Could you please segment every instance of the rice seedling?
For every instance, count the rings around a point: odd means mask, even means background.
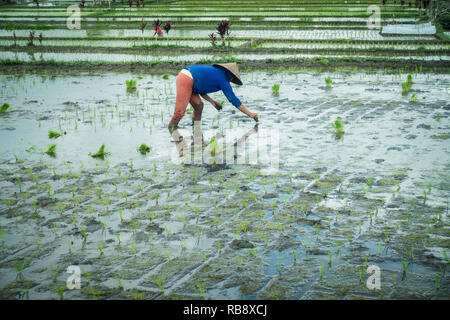
[[[58,286],[57,291],[59,295],[61,301],[62,300],[64,299],[63,296],[64,291],[64,287],[59,287]]]
[[[136,243],[134,240],[131,244],[131,248],[134,255],[136,257],[137,250]]]
[[[445,259],[447,262],[447,264],[450,263],[449,258],[447,254],[445,249],[442,249],[443,255]]]
[[[427,196],[427,192],[425,189],[423,192],[424,197],[423,204],[424,206],[426,204]]]
[[[138,149],[139,152],[144,155],[151,151],[151,148],[145,144],[141,144]]]
[[[123,290],[124,288],[122,280],[118,277],[120,276],[116,276],[115,278],[118,284],[119,285],[117,286]]]
[[[86,269],[82,269],[82,273],[85,279],[87,285],[91,284],[90,283],[90,274],[88,270]]]
[[[160,276],[160,277],[155,280],[156,285],[157,285],[160,290],[160,291],[163,295],[164,291],[164,281],[165,279],[163,275]]]
[[[51,139],[55,139],[61,136],[62,135],[64,134],[56,131],[50,130],[48,132],[48,137]]]
[[[201,299],[205,298],[206,290],[205,285],[199,282],[194,285],[194,291],[198,294]]]
[[[223,245],[221,244],[223,243],[219,242],[217,244],[219,256],[221,254],[221,250]]]
[[[403,277],[407,274],[406,273],[407,266],[404,260],[401,260],[402,265],[402,269]]]
[[[334,128],[336,137],[339,138],[345,133],[344,127],[344,123],[341,118],[337,118],[334,122],[333,124],[332,122],[332,127]]]
[[[362,283],[362,279],[365,272],[365,267],[363,266],[359,268],[359,279],[360,283]]]
[[[274,84],[271,89],[273,95],[278,96],[276,95],[280,95],[279,94],[280,85],[278,84]]]
[[[171,259],[170,252],[168,249],[166,252],[166,256],[169,262]]]
[[[319,275],[319,279],[321,280],[323,276],[323,263],[320,268]]]
[[[416,102],[417,101],[417,97],[415,93],[413,93],[410,98],[410,102]]]
[[[140,29],[142,34],[143,43],[145,46],[144,32],[145,28],[147,24],[147,23],[144,19],[143,17],[140,23],[139,28]]]
[[[206,258],[206,255],[203,251],[202,253],[202,257],[205,264],[207,260]]]
[[[110,154],[109,152],[105,152],[105,144],[102,144],[98,151],[95,153],[94,154],[90,153],[89,154],[91,157],[96,158],[104,159],[105,156]]]
[[[332,254],[331,250],[328,250],[329,260],[328,262],[331,267],[332,261]]]
[[[135,92],[137,88],[136,83],[137,83],[136,80],[130,79],[131,80],[126,80],[126,89],[127,93]]]
[[[47,149],[44,152],[50,156],[54,157],[55,156],[56,144],[53,144],[49,145]]]
[[[85,242],[87,239],[87,234],[86,230],[82,227],[80,230],[84,239]]]
[[[101,240],[97,245],[99,252],[100,250],[100,253],[101,257],[104,253],[104,249],[105,247],[103,243],[102,242]]]
[[[166,80],[170,77],[169,76],[168,74],[165,74],[161,75],[162,80],[163,79],[167,79]]]
[[[14,267],[16,271],[16,278],[18,278],[23,279],[23,275],[22,273],[25,265],[25,261],[15,261],[14,263]]]
[[[333,83],[330,77],[326,77],[325,79],[326,87],[330,88],[332,87],[332,83]]]
[[[0,107],[0,114],[2,114],[6,112],[10,107],[11,106],[7,103],[3,103]]]
[[[435,286],[436,290],[439,290],[439,282],[438,275],[435,275]]]

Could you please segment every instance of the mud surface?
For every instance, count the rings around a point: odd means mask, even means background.
[[[213,136],[228,135],[247,146],[235,149],[235,157],[223,164],[207,165],[177,164],[175,143],[166,128],[175,103],[175,77],[161,78],[162,74],[126,73],[88,74],[74,68],[76,74],[60,76],[41,69],[39,74],[2,75],[1,100],[12,107],[0,115],[1,150],[0,155],[0,298],[7,299],[193,299],[449,299],[448,256],[450,252],[448,216],[449,178],[449,78],[447,74],[413,74],[412,92],[402,95],[401,85],[407,74],[367,74],[356,71],[328,73],[315,71],[242,72],[244,86],[235,88],[236,94],[250,110],[259,114],[260,122],[258,128],[227,102],[220,114],[206,102],[202,123],[204,147]],[[279,162],[236,163],[255,152],[258,137],[264,132],[279,133],[279,149],[271,149],[270,160],[279,154]],[[69,265],[78,265],[82,271],[81,290],[67,290],[66,283]],[[365,285],[369,275],[365,269],[372,265],[380,267],[381,290],[371,290]],[[188,143],[192,133],[188,111],[179,131]],[[336,135],[331,124],[339,117],[344,121],[345,134]],[[108,154],[103,160],[90,157],[104,143]],[[137,92],[126,92],[125,80],[137,79]],[[149,154],[142,155],[136,150],[142,142],[151,147]],[[62,136],[54,140],[48,138],[48,129],[62,132]],[[51,143],[57,145],[53,157],[44,152]],[[270,88],[276,83],[280,84],[279,95],[273,95]],[[233,149],[219,137],[220,146],[225,150]],[[331,88],[325,87],[325,76],[333,80]],[[227,100],[219,93],[211,96],[217,100]]]

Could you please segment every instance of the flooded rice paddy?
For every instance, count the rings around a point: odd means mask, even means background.
[[[0,97],[12,107],[0,116],[1,151],[0,156],[0,298],[5,299],[332,299],[446,299],[450,297],[448,258],[450,247],[448,204],[449,194],[449,152],[450,80],[447,74],[414,74],[411,93],[402,94],[401,85],[408,75],[341,71],[330,73],[304,70],[287,72],[241,72],[244,86],[235,88],[236,94],[250,110],[259,114],[260,121],[257,127],[227,102],[221,112],[205,104],[202,126],[204,148],[217,133],[232,135],[245,146],[237,149],[235,158],[243,160],[257,142],[258,133],[266,131],[279,132],[279,147],[270,154],[279,158],[279,164],[229,162],[213,165],[176,164],[176,144],[166,128],[175,104],[175,77],[143,74],[84,74],[57,76],[43,74],[1,75]],[[78,265],[82,271],[81,290],[67,290],[66,283],[69,265]],[[369,275],[366,271],[373,264],[381,269],[381,288],[372,291],[365,285]],[[193,132],[188,111],[180,124],[180,134],[189,142]],[[339,117],[344,121],[345,134],[336,135],[331,124]],[[109,154],[103,160],[90,157],[103,144]],[[128,78],[137,80],[137,92],[127,92],[125,82]],[[143,156],[136,150],[143,142],[152,149]],[[57,140],[49,139],[49,129],[63,133]],[[57,144],[52,157],[44,152],[50,144]],[[276,83],[280,84],[279,95],[273,95],[270,88]],[[222,145],[224,139],[218,139],[223,149],[235,149],[232,145]],[[221,94],[212,94],[213,100],[226,100]],[[332,79],[332,87],[325,86],[325,76]]]

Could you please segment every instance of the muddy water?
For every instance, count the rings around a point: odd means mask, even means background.
[[[414,74],[412,92],[402,96],[401,85],[407,75],[397,75],[300,72],[271,74],[256,72],[242,74],[245,85],[234,90],[247,107],[261,116],[258,128],[227,102],[220,114],[209,105],[205,106],[202,124],[205,147],[211,136],[229,135],[248,145],[234,150],[236,159],[246,159],[255,149],[259,136],[264,133],[279,134],[279,145],[272,144],[269,159],[279,154],[279,163],[260,161],[252,164],[228,162],[214,165],[175,164],[176,148],[167,128],[175,100],[174,76],[164,80],[158,76],[131,74],[82,75],[59,77],[42,75],[2,76],[0,95],[12,108],[0,116],[0,181],[2,189],[0,197],[0,297],[11,299],[72,299],[169,299],[180,298],[233,299],[426,298],[449,299],[448,257],[450,249],[448,218],[449,176],[449,79],[447,75]],[[83,272],[80,290],[68,290],[66,268],[77,264]],[[379,266],[381,273],[381,290],[368,290],[366,264]],[[192,130],[189,111],[180,124],[184,141],[191,142]],[[345,132],[341,137],[335,135],[331,124],[338,116],[344,121]],[[104,143],[109,154],[103,160],[90,157]],[[126,79],[137,79],[137,92],[126,93]],[[136,150],[142,142],[152,147],[150,154],[142,155]],[[67,133],[54,140],[48,139],[48,129]],[[43,152],[53,142],[57,146],[53,158]],[[279,95],[272,95],[271,86],[280,83]],[[324,80],[328,75],[334,82],[327,90]],[[218,101],[226,99],[219,93],[211,96]],[[227,151],[234,148],[228,144],[222,146]],[[410,102],[413,92],[418,101]]]

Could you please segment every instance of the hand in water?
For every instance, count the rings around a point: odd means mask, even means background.
[[[253,118],[257,123],[258,121],[258,115],[255,113],[254,112],[251,116],[251,118]]]
[[[222,110],[222,105],[220,103],[216,102],[215,101],[214,106],[218,111]]]

